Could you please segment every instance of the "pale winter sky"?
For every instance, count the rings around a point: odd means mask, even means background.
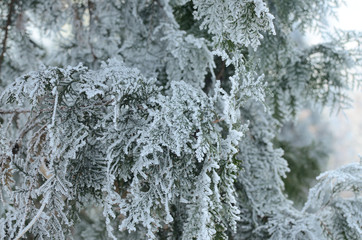
[[[336,23],[338,27],[342,28],[346,30],[357,30],[362,31],[362,1],[360,0],[345,0],[346,4],[341,6],[338,13],[339,17],[339,21]]]
[[[356,89],[350,94],[353,99],[352,108],[339,113],[336,117],[336,115],[329,116],[326,112],[326,116],[330,118],[330,123],[335,139],[335,145],[334,147],[335,151],[332,156],[329,164],[328,169],[335,169],[344,164],[359,161],[358,155],[362,153],[362,88]],[[345,0],[346,4],[341,6],[338,12],[339,21],[330,21],[330,26],[347,30],[351,30],[362,31],[362,0]]]

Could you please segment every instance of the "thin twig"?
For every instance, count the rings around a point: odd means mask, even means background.
[[[214,123],[218,123],[224,120],[225,119],[220,118],[222,119],[217,119],[211,122]]]
[[[45,207],[48,202],[49,196],[50,196],[50,192],[49,191],[43,200],[43,202],[35,217],[32,220],[18,235],[15,239],[15,240],[19,240],[35,223],[40,217]]]
[[[38,120],[39,115],[36,116],[31,119],[28,119],[28,120],[26,124],[23,128],[23,129],[19,135],[16,141],[16,142],[20,142],[20,140],[22,140],[25,135],[31,130],[37,126],[38,126],[42,119]]]
[[[34,110],[24,109],[10,109],[8,110],[4,109],[0,109],[0,114],[12,114],[29,113],[34,112]],[[108,106],[115,100],[113,99],[103,102],[94,103],[93,107],[94,106]],[[40,109],[39,112],[53,112],[53,108],[47,108],[45,109]],[[86,109],[92,107],[92,105],[86,105],[88,106],[82,105],[84,106],[79,106],[79,108],[84,109]],[[59,109],[63,110],[69,108],[71,108],[67,106],[60,106]]]
[[[26,109],[12,109],[10,110],[0,109],[0,114],[13,114],[26,113],[30,113],[31,111],[32,110]]]

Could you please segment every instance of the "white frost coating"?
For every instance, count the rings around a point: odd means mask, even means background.
[[[351,191],[357,193],[362,190],[362,165],[359,163],[352,163],[335,170],[329,171],[323,173],[317,177],[318,182],[310,191],[308,201],[306,202],[302,212],[311,211],[321,208],[325,205],[328,205],[332,199],[337,197],[343,191]]]
[[[19,233],[15,239],[15,240],[19,240],[35,223],[40,217],[43,212],[43,211],[49,200],[50,194],[50,192],[48,192],[46,196],[44,198],[42,204],[37,213],[34,217],[25,228],[21,231]]]
[[[51,128],[55,126],[56,116],[57,109],[58,105],[58,102],[59,94],[56,88],[57,87],[54,87],[52,93],[54,96],[55,94],[54,104],[52,116],[52,119],[51,124],[49,128]]]
[[[170,80],[175,81],[184,81],[189,83],[196,87],[200,87],[203,88],[205,83],[204,80],[206,74],[211,70],[211,74],[215,66],[213,56],[210,50],[208,49],[206,40],[202,38],[197,38],[178,29],[174,25],[168,24],[161,24],[156,31],[161,31],[166,35],[160,39],[161,41],[166,44],[166,49],[169,54],[165,57],[166,67],[166,72]]]
[[[224,1],[212,0],[193,0],[196,10],[194,14],[196,18],[202,20],[201,28],[207,28],[209,32],[215,36],[213,41],[217,44],[221,44],[224,40],[229,40],[235,44],[248,47],[249,46],[255,49],[260,45],[260,39],[263,38],[262,33],[268,31],[275,33],[273,22],[274,17],[269,12],[269,10],[266,5],[262,0],[228,0]]]
[[[4,60],[1,65],[1,88],[9,82],[9,86],[1,98],[0,121],[5,121],[0,138],[0,170],[1,180],[0,239],[12,239],[23,233],[25,222],[33,224],[22,237],[31,234],[40,239],[102,239],[107,231],[109,239],[145,239],[172,238],[205,240],[210,239],[326,239],[325,233],[331,231],[334,239],[357,239],[361,234],[361,198],[341,198],[337,195],[343,189],[360,193],[360,169],[354,166],[334,174],[322,175],[304,211],[297,211],[283,193],[283,178],[289,169],[282,150],[273,147],[279,125],[273,115],[270,94],[280,98],[290,94],[300,101],[305,101],[304,90],[318,91],[314,95],[320,96],[320,89],[311,88],[311,84],[320,83],[322,89],[331,89],[325,77],[330,76],[340,85],[338,70],[350,66],[346,55],[352,53],[329,44],[310,49],[297,49],[290,36],[291,27],[318,18],[327,5],[336,1],[318,0],[273,1],[248,0],[161,0],[70,1],[48,0],[25,6],[26,12],[15,11]],[[27,32],[27,17],[38,27],[57,36],[51,54],[43,53],[31,42]],[[28,59],[43,60],[47,65],[60,66],[77,65],[81,60],[85,64],[74,67],[42,67],[37,69]],[[40,207],[39,196],[52,195],[45,207]],[[70,24],[70,34],[58,35],[65,22]],[[278,36],[270,36],[274,33],[273,18],[267,5],[276,18]],[[0,9],[7,11],[8,4],[0,0]],[[11,1],[18,10],[22,1]],[[14,81],[14,74],[28,73]],[[283,100],[276,100],[289,108],[291,104]],[[11,109],[17,104],[22,104],[21,109]],[[42,209],[41,217],[33,218]],[[197,19],[189,18],[194,13]],[[310,51],[318,53],[310,56]]]

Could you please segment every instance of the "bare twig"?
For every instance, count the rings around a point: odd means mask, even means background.
[[[30,113],[31,111],[32,110],[26,109],[9,109],[11,110],[0,109],[0,114],[15,114],[26,113]]]
[[[217,119],[213,121],[211,122],[213,123],[218,123],[224,120],[225,119]]]

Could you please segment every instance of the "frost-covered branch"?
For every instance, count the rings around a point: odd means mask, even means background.
[[[21,230],[15,238],[15,240],[17,240],[21,239],[24,235],[35,223],[40,217],[44,210],[48,202],[50,195],[50,191],[44,198],[42,204],[37,213],[24,229]]]
[[[6,26],[0,34],[2,39],[0,98],[0,239],[28,238],[51,239],[183,239],[188,240],[235,239],[358,239],[361,233],[360,165],[355,164],[320,175],[303,210],[298,210],[284,191],[284,180],[295,172],[289,157],[304,166],[307,159],[321,164],[320,154],[308,148],[288,148],[280,143],[281,127],[296,116],[304,103],[331,105],[345,103],[344,90],[350,86],[349,78],[358,81],[358,73],[348,71],[361,62],[360,35],[349,33],[337,35],[328,42],[313,46],[304,45],[295,34],[302,34],[306,27],[321,25],[322,18],[333,12],[333,6],[340,0],[297,0],[293,1],[259,0],[193,0],[61,1],[9,0],[0,2],[0,19]],[[29,33],[34,30],[47,35],[47,47]],[[353,198],[340,197],[345,189],[356,194]],[[310,175],[301,174],[310,180]]]

